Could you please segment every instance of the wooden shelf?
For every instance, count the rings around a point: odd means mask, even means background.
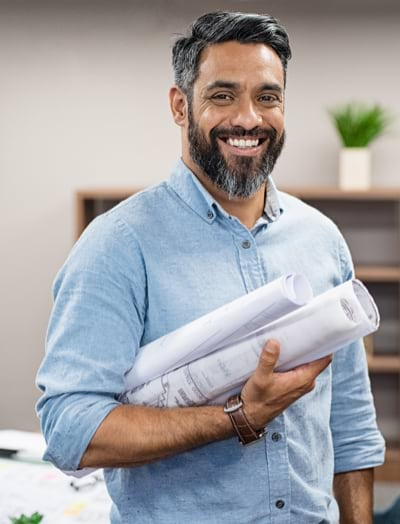
[[[108,199],[122,200],[126,198],[139,191],[139,188],[97,188],[91,189],[89,188],[80,190],[75,193],[77,199]]]
[[[367,356],[369,371],[377,373],[400,373],[400,356],[387,356],[369,355]]]
[[[279,187],[279,189],[299,198],[304,199],[336,200],[340,201],[347,200],[375,201],[380,200],[392,200],[400,199],[400,187],[377,187],[362,191],[344,191],[336,187],[308,187]]]
[[[387,455],[398,462],[400,466],[400,447],[388,444],[387,453]]]
[[[400,267],[392,266],[379,266],[357,265],[355,269],[356,277],[362,280],[370,282],[400,282]]]
[[[279,187],[279,189],[299,198],[310,199],[343,200],[359,200],[363,201],[374,200],[395,200],[400,199],[400,187],[374,188],[363,191],[344,191],[334,187]],[[141,189],[131,187],[117,188],[113,188],[90,188],[82,189],[76,192],[76,197],[89,198],[124,199]]]
[[[400,482],[400,448],[397,446],[399,445],[391,447],[388,442],[385,459],[385,463],[381,466],[375,469],[375,480],[381,481],[385,481]]]

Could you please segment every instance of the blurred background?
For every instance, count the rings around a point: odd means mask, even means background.
[[[51,283],[74,242],[76,221],[75,192],[80,189],[113,188],[142,188],[166,178],[180,153],[179,133],[170,116],[167,94],[172,81],[170,53],[174,35],[184,32],[188,24],[202,12],[219,9],[267,13],[277,16],[289,32],[293,54],[288,71],[286,112],[287,126],[287,145],[274,173],[275,182],[283,186],[337,186],[340,141],[327,113],[328,108],[353,100],[382,104],[395,115],[400,116],[400,71],[398,65],[400,50],[400,3],[396,0],[338,0],[324,3],[319,0],[217,1],[149,0],[145,2],[136,1],[0,0],[0,196],[1,202],[0,341],[1,347],[0,384],[0,428],[39,430],[33,407],[39,395],[34,386],[35,374],[43,355],[45,334],[51,306]],[[389,133],[372,145],[372,186],[400,187],[400,132],[398,121]]]

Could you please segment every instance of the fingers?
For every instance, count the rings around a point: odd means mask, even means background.
[[[318,359],[307,364],[306,365],[309,369],[310,367],[310,372],[315,373],[316,373],[316,376],[322,372],[332,361],[332,355],[328,355],[328,356]]]
[[[272,339],[267,341],[261,353],[257,369],[259,369],[264,373],[272,372],[279,357],[280,351],[280,345],[278,341]]]
[[[245,393],[251,397],[256,399],[265,396],[267,391],[271,392],[273,387],[273,393],[283,398],[286,396],[291,397],[297,395],[303,394],[312,390],[315,386],[315,381],[317,377],[331,362],[333,356],[328,356],[300,366],[289,371],[283,372],[273,372],[280,355],[280,343],[276,340],[272,339],[267,341],[261,353],[258,365],[254,373],[244,388]]]
[[[262,350],[259,360],[258,365],[253,375],[253,380],[252,381],[255,388],[262,390],[272,378],[274,368],[279,357],[280,351],[280,344],[275,340],[268,340]]]
[[[283,372],[273,372],[280,354],[280,344],[275,340],[269,340],[262,350],[256,370],[243,387],[241,394],[248,419],[256,427],[261,427],[277,416],[300,397],[314,390],[317,376],[330,364],[333,357],[329,356],[298,367],[292,370]]]
[[[301,383],[302,382],[307,386],[308,383],[310,391],[315,384],[315,380],[319,374],[326,369],[332,360],[332,355],[330,355],[319,359],[302,365],[292,370],[292,372],[296,375],[296,379]]]
[[[322,369],[320,370],[322,371],[328,367],[331,363],[333,359],[333,357],[332,355],[328,355],[328,356],[322,358],[315,361],[316,363],[320,365]]]

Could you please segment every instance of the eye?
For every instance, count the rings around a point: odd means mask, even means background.
[[[260,102],[271,105],[272,104],[276,104],[280,102],[280,100],[278,96],[273,94],[262,94],[258,99]]]
[[[225,105],[230,104],[233,100],[234,98],[232,94],[225,92],[219,92],[214,94],[210,97],[212,101],[219,105]]]

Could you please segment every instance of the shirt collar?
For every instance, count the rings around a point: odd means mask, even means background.
[[[168,183],[171,188],[186,204],[204,220],[211,223],[215,220],[217,214],[224,216],[228,218],[229,215],[212,196],[201,183],[197,177],[190,171],[181,159],[180,159],[173,170]],[[270,223],[276,221],[284,211],[278,192],[274,182],[270,175],[267,185],[267,197],[263,215],[258,221]]]

